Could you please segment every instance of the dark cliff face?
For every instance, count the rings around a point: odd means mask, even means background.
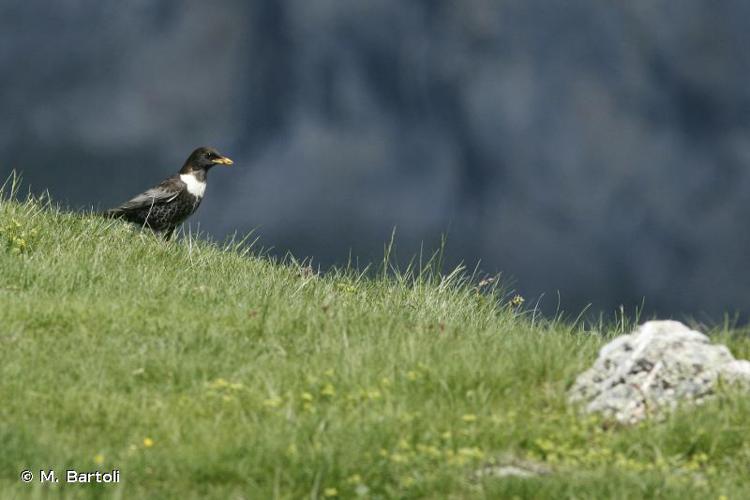
[[[545,304],[555,307],[559,289],[563,308],[576,312],[592,301],[595,309],[631,308],[645,296],[647,311],[719,316],[725,311],[747,311],[750,276],[744,272],[750,248],[744,225],[750,210],[750,4],[737,0],[716,4],[700,1],[633,1],[611,6],[595,0],[550,1],[345,1],[270,0],[209,3],[196,1],[70,2],[8,1],[0,5],[0,63],[5,70],[0,86],[0,150],[5,158],[0,175],[18,167],[31,185],[75,206],[110,206],[176,170],[195,145],[211,144],[238,160],[233,171],[212,172],[208,194],[197,218],[202,229],[217,237],[258,228],[261,244],[327,264],[347,261],[350,251],[363,262],[378,258],[395,225],[401,259],[436,246],[443,231],[448,233],[448,260],[514,276],[520,290],[531,297],[546,292]]]

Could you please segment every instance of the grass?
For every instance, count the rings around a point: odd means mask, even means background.
[[[399,272],[388,267],[366,275],[344,268],[319,275],[291,259],[280,261],[244,250],[239,244],[220,245],[187,237],[168,244],[117,221],[63,212],[45,200],[11,198],[6,187],[0,213],[0,498],[593,498],[750,498],[750,399],[727,391],[702,408],[674,413],[665,420],[627,428],[580,414],[566,405],[566,391],[577,374],[591,365],[602,342],[630,327],[626,320],[593,328],[560,319],[542,319],[514,304],[494,284],[482,288],[459,271],[443,276],[433,263]],[[121,470],[121,484],[40,484],[38,470]],[[526,479],[476,475],[493,464],[536,462],[550,473]],[[750,355],[750,343],[742,331],[718,328],[711,332],[741,358]],[[24,468],[38,476],[28,485],[18,479]]]

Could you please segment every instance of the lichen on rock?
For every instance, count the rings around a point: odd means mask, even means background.
[[[569,397],[570,402],[584,404],[586,412],[597,412],[623,423],[636,423],[650,416],[663,414],[665,410],[673,409],[681,402],[699,402],[713,394],[718,380],[745,384],[750,388],[750,361],[735,359],[725,345],[712,344],[707,336],[676,321],[650,321],[640,326],[633,332],[616,338],[602,348],[593,366],[579,376],[570,390]]]

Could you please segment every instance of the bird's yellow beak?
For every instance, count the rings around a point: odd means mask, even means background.
[[[222,156],[214,160],[214,163],[223,165],[230,166],[234,163],[230,158]]]

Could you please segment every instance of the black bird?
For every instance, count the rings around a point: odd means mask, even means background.
[[[157,186],[144,192],[118,207],[104,212],[105,217],[118,218],[147,227],[169,240],[176,228],[198,209],[205,192],[207,173],[215,165],[233,165],[233,160],[219,154],[214,148],[200,147],[190,155],[177,175],[167,178]]]

